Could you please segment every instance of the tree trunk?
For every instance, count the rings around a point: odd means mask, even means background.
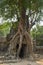
[[[30,54],[34,57],[32,46],[32,41],[30,35],[30,29],[28,34],[26,27],[25,22],[28,22],[24,20],[26,20],[26,10],[24,6],[23,7],[21,2],[22,0],[19,1],[19,2],[20,8],[21,6],[20,11],[20,16],[21,14],[20,19],[18,28],[18,32],[15,34],[10,42],[12,45],[11,41],[13,41],[14,40],[15,42],[15,38],[19,35],[20,37],[19,41],[20,39],[19,47],[17,53],[17,57],[19,57],[19,55],[23,42],[23,36],[26,40],[24,40],[28,43],[26,43],[28,47],[27,48],[27,52],[31,51],[30,52]],[[11,51],[10,49],[9,53]],[[26,37],[24,37],[24,36],[25,36]],[[29,49],[29,50],[28,51],[28,49]]]

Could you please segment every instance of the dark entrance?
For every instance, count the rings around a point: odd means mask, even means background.
[[[22,44],[22,46],[19,56],[20,58],[24,58],[26,54],[24,53],[26,53],[26,49],[27,45],[26,44]]]

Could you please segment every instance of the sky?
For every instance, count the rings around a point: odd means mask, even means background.
[[[3,19],[1,17],[0,20],[0,24],[4,23]],[[40,25],[43,26],[43,17],[41,22],[40,20]],[[16,19],[14,20],[13,18],[12,21],[15,20],[13,21],[18,21]],[[6,20],[5,22],[7,22]],[[34,26],[35,26],[35,25],[34,24]]]
[[[2,21],[4,20],[1,18],[0,19],[0,24],[4,24],[2,23],[7,22],[7,20]],[[14,22],[18,20],[16,18],[11,20],[14,21]],[[9,19],[8,21],[11,22]]]
[[[43,21],[40,21],[40,25],[42,25],[43,27]]]
[[[2,19],[1,17],[0,19],[0,24],[1,24],[3,20]]]

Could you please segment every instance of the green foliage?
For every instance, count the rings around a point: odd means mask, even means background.
[[[12,25],[15,30],[18,29],[18,22],[13,22]]]
[[[21,2],[20,4],[19,3],[20,0],[0,0],[0,15],[3,16],[5,16],[3,17],[7,19],[10,18],[10,19],[14,17],[14,15],[19,13],[20,16],[20,13],[21,9],[20,11],[21,7],[20,5],[21,4],[24,8],[25,6],[25,9],[29,8],[27,9],[38,11],[40,6],[41,8],[43,5],[42,6],[43,0],[21,0]]]
[[[0,25],[0,36],[5,36],[10,33],[11,26],[12,27],[13,27],[15,31],[15,33],[18,28],[18,22],[5,22],[4,24]]]
[[[34,40],[35,38],[37,45],[41,45],[39,46],[43,45],[43,26],[41,26],[37,25],[37,27],[33,29],[31,33],[33,37]]]
[[[3,23],[5,24],[0,25],[0,36],[6,36],[10,31],[11,23],[7,22]]]

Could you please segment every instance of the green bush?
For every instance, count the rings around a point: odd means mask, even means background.
[[[43,26],[37,26],[35,30],[35,27],[31,32],[31,34],[33,38],[33,40],[36,40],[36,45],[41,46],[43,46]]]

